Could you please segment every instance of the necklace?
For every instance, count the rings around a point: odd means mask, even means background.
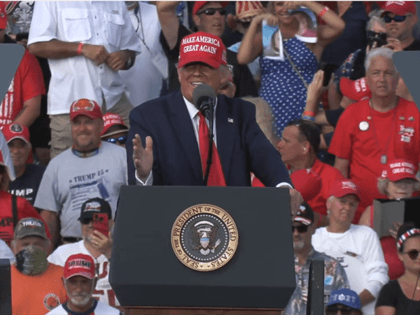
[[[381,164],[387,164],[388,157],[387,156],[389,145],[393,136],[394,131],[395,127],[395,122],[397,110],[396,109],[396,105],[391,109],[389,110],[394,110],[394,113],[392,121],[392,129],[388,138],[387,143],[385,149],[385,151],[383,151],[378,140],[374,122],[374,111],[373,104],[371,100],[369,100],[371,122],[373,137],[379,150],[381,154],[380,161]],[[397,104],[399,99],[397,97]]]

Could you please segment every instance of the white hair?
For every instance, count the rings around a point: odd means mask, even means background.
[[[375,49],[370,50],[366,57],[365,62],[365,68],[366,72],[367,72],[371,65],[373,59],[377,57],[383,57],[383,58],[391,60],[395,70],[395,73],[397,76],[398,72],[397,68],[396,68],[392,58],[394,51],[388,48],[384,47],[380,47]]]

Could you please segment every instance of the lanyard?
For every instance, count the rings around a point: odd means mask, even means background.
[[[387,164],[387,154],[391,140],[393,137],[393,132],[394,134],[396,116],[397,110],[395,105],[394,109],[394,113],[392,121],[392,127],[385,149],[385,151],[382,151],[377,135],[374,122],[374,115],[373,105],[370,99],[369,101],[370,111],[372,119],[371,120],[372,129],[373,137],[381,154],[381,156],[380,160],[381,164]],[[399,101],[400,100],[397,100],[397,105]]]

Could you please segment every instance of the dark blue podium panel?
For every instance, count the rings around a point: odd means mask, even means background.
[[[296,286],[295,280],[290,211],[288,189],[274,188],[202,187],[155,187],[123,186],[121,190],[114,234],[113,252],[110,268],[110,282],[122,306],[207,307],[260,308],[285,308]],[[202,272],[188,268],[178,260],[171,246],[171,230],[178,216],[186,209],[197,204],[211,204],[221,208],[228,212],[235,222],[239,233],[239,241],[236,253],[226,265],[214,271]]]

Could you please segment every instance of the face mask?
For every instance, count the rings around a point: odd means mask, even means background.
[[[45,253],[41,250],[36,248],[32,245],[31,245],[16,254],[16,265],[18,270],[22,273],[26,275],[32,276],[36,275],[41,274],[46,270],[48,266],[47,257]]]

